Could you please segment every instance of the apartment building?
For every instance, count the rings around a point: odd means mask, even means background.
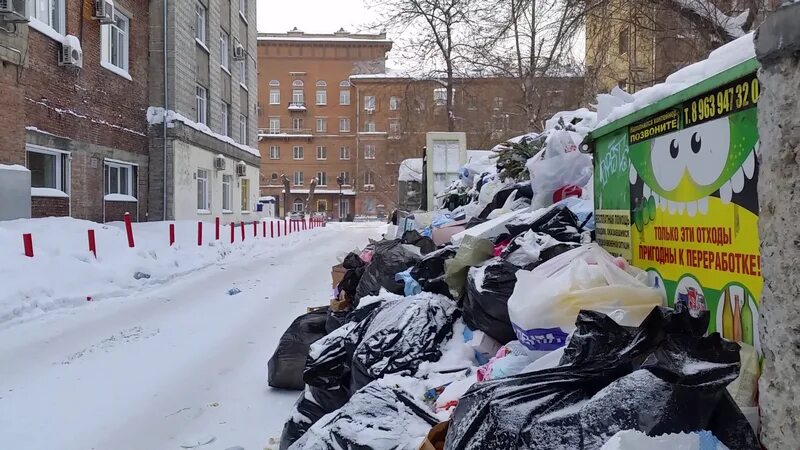
[[[352,34],[342,31],[327,35],[309,35],[296,30],[283,34],[259,34],[260,87],[261,105],[259,140],[262,156],[261,194],[273,196],[288,204],[289,211],[303,211],[311,177],[317,180],[316,204],[307,206],[313,211],[323,211],[334,218],[358,215],[379,216],[389,213],[397,203],[397,178],[400,164],[404,159],[422,156],[427,131],[447,131],[446,90],[442,80],[414,78],[386,69],[385,60],[392,43],[383,35]],[[454,88],[454,119],[456,131],[466,131],[469,149],[488,149],[505,139],[537,129],[524,111],[518,80],[493,77],[458,79]],[[578,108],[584,81],[579,77],[538,79],[536,83],[541,101],[535,116],[542,121],[561,110]],[[285,201],[281,175],[291,179],[291,191]],[[337,176],[343,180],[341,204]]]
[[[147,125],[144,113],[147,107],[149,13],[148,2],[140,0],[117,0],[114,8],[109,1],[96,9],[92,3],[79,0],[48,0],[43,2],[14,2],[15,6],[25,5],[26,9],[0,18],[0,82],[2,86],[0,117],[4,122],[3,138],[0,143],[0,163],[24,166],[29,170],[31,187],[30,214],[34,217],[71,215],[75,217],[98,221],[120,220],[126,211],[135,219],[145,219],[148,208],[146,193],[149,168],[148,160]]]
[[[150,57],[149,106],[147,110],[149,149],[151,164],[149,198],[151,215],[157,219],[183,219],[210,220],[220,215],[225,222],[254,219],[259,193],[260,157],[257,145],[258,90],[256,60],[256,2],[252,0],[167,0],[164,20],[164,0],[149,1],[151,10],[160,12],[151,16],[149,45]]]

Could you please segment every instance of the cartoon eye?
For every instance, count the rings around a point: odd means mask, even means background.
[[[700,137],[696,131],[692,136],[691,138],[690,145],[693,153],[697,154],[698,153],[699,153],[702,147],[702,141]]]
[[[671,141],[669,151],[670,149],[670,156],[674,159],[678,158],[679,152],[679,146],[676,140],[672,139]]]

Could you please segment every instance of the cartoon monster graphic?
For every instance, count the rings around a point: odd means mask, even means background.
[[[641,231],[642,227],[654,219],[657,207],[672,214],[686,212],[691,218],[698,213],[707,215],[710,196],[715,193],[723,204],[730,203],[734,194],[742,192],[746,181],[754,178],[756,162],[755,155],[758,145],[756,125],[756,108],[747,110],[677,131],[631,146],[630,183],[635,185],[640,177],[643,182],[642,198],[634,200],[633,217],[637,227]]]

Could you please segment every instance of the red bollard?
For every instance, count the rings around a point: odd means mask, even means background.
[[[232,221],[230,224],[230,240],[231,244],[233,244],[235,240],[235,225]]]
[[[202,221],[198,221],[197,236],[197,242],[198,246],[202,246],[202,239],[203,223]]]
[[[243,221],[241,223],[240,221],[241,237],[242,242],[244,242],[245,238],[245,225]]]
[[[267,237],[266,230],[266,222],[261,222],[262,224],[262,237],[266,238]]]
[[[169,245],[171,246],[174,244],[175,240],[175,224],[170,222],[169,227]]]
[[[274,238],[275,237],[274,232],[274,223],[271,219],[270,222],[270,238]]]
[[[33,251],[32,236],[30,233],[25,233],[27,234],[23,234],[24,252],[25,256],[29,257],[33,257],[34,255]]]
[[[277,237],[280,237],[281,235],[281,229],[280,222],[278,222],[277,227]]]
[[[128,240],[128,244],[130,248],[135,248],[133,233],[132,228],[131,217],[129,212],[124,213],[124,219],[127,236]]]
[[[251,224],[253,224],[253,236],[256,237],[257,237],[257,222],[255,221]]]
[[[87,230],[88,235],[88,239],[89,251],[92,252],[95,258],[97,257],[96,252],[96,247],[95,234],[94,230],[90,229],[91,230]]]
[[[219,241],[220,239],[220,219],[221,218],[217,217],[215,219],[215,240]]]
[[[284,219],[284,235],[288,235],[289,233],[288,228],[287,219]]]

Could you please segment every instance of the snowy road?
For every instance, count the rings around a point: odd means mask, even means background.
[[[278,447],[268,443],[270,437],[279,438],[284,421],[299,393],[275,391],[266,385],[266,362],[288,324],[308,306],[326,305],[330,288],[330,268],[337,253],[366,245],[368,238],[378,238],[383,228],[364,224],[339,228],[339,223],[309,236],[306,243],[288,243],[279,250],[241,259],[231,264],[209,267],[164,285],[121,298],[109,299],[79,308],[51,312],[31,320],[0,327],[0,448],[19,450],[153,450],[191,448],[191,444],[214,440],[200,450],[223,450],[238,446],[250,450]],[[232,297],[225,292],[234,285],[243,291]]]

